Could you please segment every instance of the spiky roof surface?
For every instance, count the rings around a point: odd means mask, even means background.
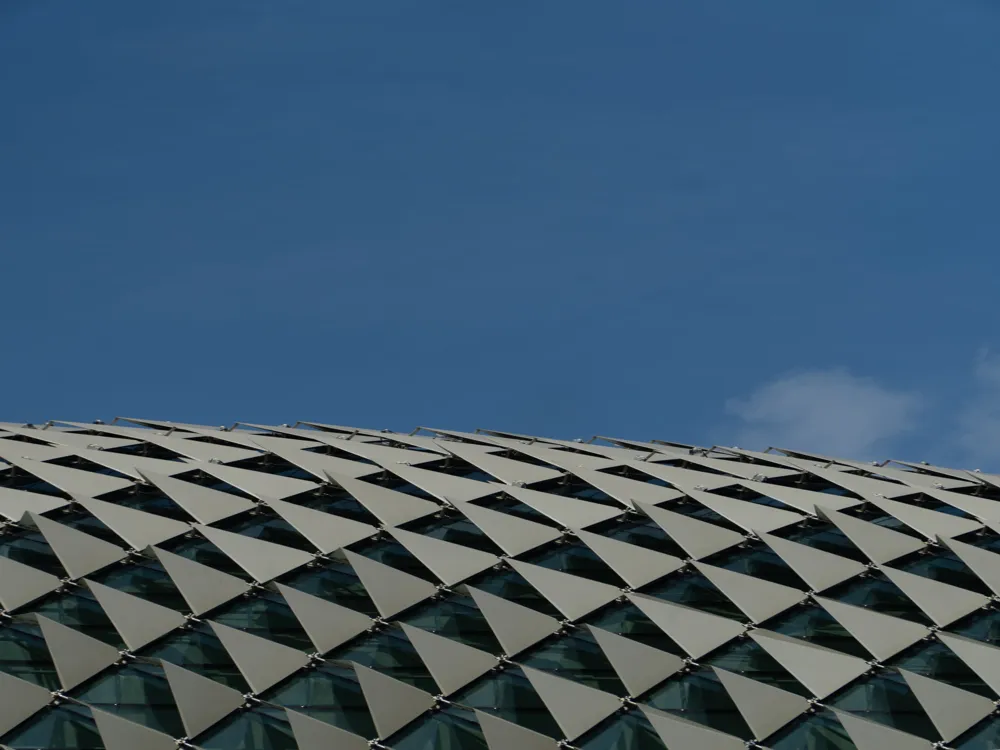
[[[176,748],[361,748],[529,750],[565,745],[589,750],[769,748],[988,748],[1000,745],[994,702],[1000,694],[1000,611],[1000,476],[918,464],[870,464],[785,449],[769,452],[604,438],[585,443],[504,433],[425,430],[404,434],[310,423],[287,426],[243,425],[230,429],[144,420],[117,420],[111,424],[0,425],[0,744],[10,748]]]

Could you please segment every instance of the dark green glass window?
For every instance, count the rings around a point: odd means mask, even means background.
[[[297,673],[265,693],[262,697],[269,702],[296,710],[315,718],[367,738],[374,738],[377,734],[367,705],[353,669],[343,664],[328,661],[317,666]]]

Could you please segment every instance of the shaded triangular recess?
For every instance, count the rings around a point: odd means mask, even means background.
[[[298,650],[244,631],[215,622],[209,621],[210,626],[254,692],[259,694],[282,680],[309,663],[309,656]]]
[[[474,712],[484,736],[488,750],[558,750],[559,743],[552,738],[475,708]]]
[[[667,509],[636,502],[636,506],[656,524],[693,559],[700,559],[744,542],[744,537],[736,532]]]
[[[197,461],[224,463],[231,463],[261,456],[262,450],[204,441],[197,439],[152,435],[145,438],[146,441]]]
[[[135,651],[185,623],[186,619],[182,614],[152,602],[93,581],[83,580],[130,650]]]
[[[437,593],[437,587],[433,584],[403,571],[399,571],[384,564],[348,550],[344,550],[344,554],[382,617],[389,618]]]
[[[925,547],[925,543],[918,539],[822,506],[817,504],[817,513],[832,523],[857,547],[873,562],[877,564],[885,563]]]
[[[818,495],[815,491],[781,485],[771,482],[765,482],[746,480],[742,480],[738,483],[744,487],[767,497],[771,498],[812,516],[816,515],[815,506]],[[837,510],[842,510],[858,505],[863,502],[855,498],[838,496],[824,493],[821,498],[825,506]]]
[[[685,667],[685,662],[676,656],[634,640],[587,624],[589,630],[626,688],[630,696],[636,697]]]
[[[14,610],[39,598],[57,589],[61,584],[60,579],[48,573],[23,564],[4,556],[0,556],[0,608],[9,611]]]
[[[761,629],[754,629],[747,634],[815,696],[822,699],[868,671],[870,666],[862,659],[781,634]]]
[[[379,530],[375,526],[285,501],[271,499],[265,502],[270,507],[296,530],[312,543],[320,552],[325,554],[376,534]]]
[[[77,497],[76,502],[103,523],[128,544],[133,549],[140,550],[186,533],[192,529],[189,524],[128,507],[100,500]]]
[[[626,596],[655,624],[683,649],[690,657],[697,659],[725,643],[743,634],[746,628],[740,623],[730,619],[642,594],[631,593]]]
[[[332,725],[296,711],[286,708],[286,713],[298,750],[369,750],[369,740]]]
[[[181,461],[163,460],[132,454],[124,454],[100,450],[79,450],[74,453],[87,460],[137,480],[141,480],[140,469],[147,469],[171,476],[188,472],[197,467],[197,463],[186,460]]]
[[[668,750],[743,750],[747,747],[744,740],[681,718],[645,705],[639,707]]]
[[[442,508],[438,504],[400,492],[349,477],[328,472],[328,478],[347,492],[384,525],[390,527],[398,525],[439,512]]]
[[[0,671],[0,696],[4,696],[0,703],[0,737],[46,706],[52,698],[50,691],[44,688]]]
[[[8,461],[21,469],[68,494],[91,497],[133,487],[132,480],[89,471],[66,467],[56,464],[46,463],[25,458],[7,458]]]
[[[197,530],[258,582],[264,583],[287,572],[310,562],[314,559],[313,555],[305,551],[232,532],[226,531],[203,525],[195,525]]]
[[[985,522],[1000,522],[1000,503],[989,498],[957,493],[945,490],[931,489],[924,489],[923,493],[946,504],[959,509]]]
[[[968,666],[987,685],[992,689],[995,694],[1000,695],[1000,648],[982,642],[977,640],[940,631],[935,635]]]
[[[819,592],[860,574],[867,570],[867,566],[854,560],[765,533],[757,531],[758,536],[801,578],[815,591]]]
[[[893,728],[881,723],[859,717],[853,714],[835,708],[831,708],[846,731],[850,739],[859,750],[933,750],[934,746],[930,741]]]
[[[353,666],[370,712],[379,738],[383,739],[391,735],[420,715],[434,706],[435,700],[433,696],[417,688],[354,662]]]
[[[443,695],[448,696],[497,666],[497,658],[491,654],[450,639],[401,622],[400,626],[424,663]]]
[[[177,746],[176,740],[168,735],[113,714],[92,707],[91,711],[105,750],[136,750],[140,748],[144,750],[176,750]]]
[[[166,661],[162,660],[160,662],[188,737],[194,737],[230,714],[244,704],[244,697],[237,691],[225,685]]]
[[[938,626],[943,627],[987,604],[991,600],[984,595],[928,578],[885,566],[880,566],[881,571]]]
[[[682,493],[674,489],[605,472],[588,469],[579,468],[573,470],[573,474],[588,484],[598,489],[628,507],[634,507],[635,500],[655,505],[671,501],[682,497]]]
[[[282,438],[257,436],[252,439],[254,444],[314,476],[323,482],[328,481],[325,472],[331,472],[355,478],[380,473],[384,470],[381,467],[367,462],[357,461],[315,452],[306,449],[320,445],[316,443]]]
[[[28,513],[29,522],[36,527],[50,546],[71,579],[80,578],[125,558],[128,553],[124,549],[93,536],[34,513]]]
[[[762,740],[808,710],[810,704],[806,698],[717,667],[712,668],[757,740]]]
[[[631,588],[638,588],[683,567],[685,562],[679,558],[615,539],[578,529],[573,532],[582,541],[625,581]]]
[[[153,547],[152,551],[190,608],[193,615],[200,615],[251,590],[251,585],[245,581],[182,556]]]
[[[515,556],[561,537],[563,532],[552,527],[505,513],[478,506],[473,503],[458,503],[454,506],[508,555]]]
[[[814,600],[818,603],[878,660],[885,660],[929,635],[931,631],[924,625],[820,596],[813,596]]]
[[[118,661],[119,653],[117,649],[93,638],[41,615],[35,614],[35,618],[41,631],[63,689],[69,690]]]
[[[450,586],[460,582],[499,563],[501,558],[486,552],[402,529],[392,528],[388,533],[433,573],[444,584]]]
[[[561,629],[561,622],[545,614],[487,592],[468,586],[467,590],[490,627],[507,656],[513,656]]]
[[[68,505],[67,501],[61,498],[37,493],[0,487],[0,516],[17,523],[27,511],[42,514]]]
[[[603,691],[539,670],[521,665],[522,670],[536,692],[557,723],[567,739],[572,741],[622,707],[620,698]]]
[[[702,574],[755,623],[759,623],[802,602],[807,597],[806,593],[797,589],[733,571],[699,562],[692,563]]]
[[[684,492],[691,498],[733,523],[748,531],[759,529],[769,532],[803,521],[805,517],[798,513],[769,506],[732,498],[692,489]]]
[[[991,713],[995,707],[994,702],[981,695],[899,668],[900,673],[945,742],[949,742],[970,728]]]
[[[544,567],[512,559],[508,561],[512,568],[526,580],[569,620],[575,620],[622,596],[622,591],[614,586]]]
[[[712,490],[737,484],[739,480],[734,477],[682,468],[650,461],[629,461],[627,465],[642,472],[667,482],[671,485],[683,491],[690,489]]]
[[[939,535],[946,539],[983,528],[980,522],[890,499],[874,497],[869,499],[869,503],[879,508],[932,541]]]
[[[255,508],[256,503],[228,492],[224,492],[153,472],[141,471],[143,478],[157,488],[198,522],[204,524],[209,524]]]
[[[279,583],[273,583],[275,587],[285,600],[309,637],[319,654],[324,654],[367,630],[373,625],[373,621],[366,615]]]
[[[444,502],[467,502],[492,495],[504,490],[506,486],[498,483],[483,482],[462,477],[396,463],[384,465],[390,472],[432,496]]]
[[[978,577],[984,582],[995,595],[1000,595],[1000,555],[958,540],[941,538],[940,541],[950,549]]]
[[[818,477],[843,488],[864,498],[868,498],[882,496],[892,498],[914,494],[918,491],[908,486],[853,474],[846,471],[823,468],[803,464],[803,469]]]
[[[584,528],[623,515],[626,509],[561,496],[535,490],[517,487],[506,487],[502,490],[512,497],[551,519],[565,528]]]
[[[498,449],[490,446],[481,446],[455,441],[438,441],[440,447],[507,484],[529,484],[556,478],[563,475],[562,471],[530,463],[510,459],[495,455],[490,452]]]
[[[320,486],[316,483],[291,477],[211,463],[200,462],[191,466],[192,469],[197,468],[238,489],[260,500],[275,498],[282,499],[305,492],[311,492]]]

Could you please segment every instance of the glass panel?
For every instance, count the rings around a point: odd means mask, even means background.
[[[1000,647],[1000,611],[994,610],[989,610],[974,613],[949,627],[949,631],[985,642]]]
[[[573,744],[583,750],[664,750],[665,746],[643,714],[636,709],[622,715],[610,717],[591,730]]]
[[[1,741],[13,750],[104,750],[105,746],[99,735],[89,708],[70,703],[65,703],[44,710],[6,735]]]
[[[824,593],[827,597],[882,613],[932,626],[932,621],[899,588],[880,573],[870,573],[862,577],[848,580]]]
[[[687,553],[650,519],[630,515],[622,516],[590,527],[586,530],[614,539],[656,551],[682,558],[687,558]]]
[[[930,720],[901,676],[894,672],[883,672],[846,688],[836,697],[830,701],[830,705],[866,718],[936,742],[939,737]]]
[[[453,702],[468,707],[483,710],[520,725],[555,738],[562,738],[562,733],[554,719],[521,670],[517,668],[512,668],[494,673],[486,679],[482,679],[463,689],[452,698]]]
[[[298,500],[300,505],[372,525],[378,525],[380,521],[349,494],[330,485],[325,485],[318,491],[300,496]]]
[[[993,717],[988,717],[984,721],[974,727],[958,739],[949,744],[958,750],[996,750],[1000,745],[1000,720]]]
[[[349,662],[355,662],[434,694],[439,692],[435,683],[414,648],[400,628],[388,627],[373,633],[362,635],[330,654],[328,658]]]
[[[125,645],[110,620],[91,593],[83,587],[75,587],[64,593],[55,593],[32,605],[32,610],[51,619],[119,649],[124,649]]]
[[[717,588],[702,574],[692,569],[685,569],[640,589],[641,592],[648,595],[740,621],[746,621],[746,616]]]
[[[643,701],[648,705],[744,739],[752,739],[752,733],[714,672],[707,668],[702,668],[689,674],[673,677],[651,692]]]
[[[781,558],[762,542],[757,542],[747,547],[725,550],[705,559],[704,562],[715,566],[806,591],[811,589]]]
[[[520,555],[519,559],[540,566],[623,588],[627,585],[620,577],[591,550],[581,542],[557,540],[543,546]]]
[[[890,662],[891,666],[905,669],[935,679],[944,683],[977,693],[993,700],[994,695],[991,689],[960,659],[942,643],[937,641],[925,642],[921,641],[893,658]]]
[[[246,536],[309,552],[316,552],[315,547],[303,536],[281,517],[257,509],[218,521],[215,525],[221,529]]]
[[[212,618],[216,622],[236,628],[281,644],[307,652],[315,651],[314,646],[290,608],[279,594],[265,590],[257,590],[254,596],[246,598],[241,597],[223,606]]]
[[[60,578],[64,578],[68,575],[55,554],[40,533],[8,527],[0,532],[0,555],[29,566],[51,574]]]
[[[512,570],[497,571],[490,569],[469,580],[468,584],[476,588],[544,613],[561,620],[563,616],[552,604],[535,589],[519,574]]]
[[[377,733],[353,669],[326,661],[313,669],[298,672],[266,693],[262,697],[269,702],[294,709],[320,720],[367,738],[374,738]]]
[[[799,524],[774,531],[777,536],[806,545],[810,547],[835,554],[866,564],[870,561],[837,527],[829,523],[810,519],[804,524]]]
[[[668,636],[631,602],[613,603],[583,618],[583,622],[599,627],[614,633],[628,637],[652,647],[674,654],[682,658],[686,657],[685,651]]]
[[[143,650],[144,655],[150,658],[161,658],[233,688],[242,693],[250,692],[248,685],[221,643],[206,623],[198,623],[187,629],[177,631]]]
[[[91,577],[95,581],[171,609],[182,612],[188,612],[189,608],[183,597],[159,562],[155,560],[143,559],[139,562],[125,566],[112,566]]]
[[[47,647],[37,626],[33,624],[18,622],[0,628],[0,671],[52,690],[59,689],[60,683]]]
[[[216,725],[201,736],[198,741],[199,746],[205,750],[299,750],[283,712],[265,708],[256,708],[248,711],[240,711]]]
[[[846,731],[831,711],[823,709],[815,714],[800,717],[768,738],[768,747],[772,750],[857,750],[855,745],[850,739]]]
[[[763,683],[810,698],[813,694],[802,685],[759,645],[750,638],[733,640],[710,658],[706,659],[704,663],[738,673]]]
[[[395,569],[403,571],[433,583],[439,583],[438,578],[402,545],[391,539],[382,539],[377,541],[363,540],[349,546],[351,550]]]
[[[504,554],[503,550],[497,545],[474,524],[456,511],[452,511],[439,518],[436,514],[404,524],[401,528],[435,538],[498,555]]]
[[[518,657],[518,662],[613,694],[623,696],[628,694],[613,668],[589,631],[579,627],[569,634],[553,639],[548,639],[527,654]]]
[[[424,716],[400,731],[390,746],[396,750],[488,750],[484,737],[473,712],[459,706],[451,705],[443,709]]]
[[[165,733],[173,737],[185,736],[183,725],[173,697],[161,667],[141,662],[133,662],[101,676],[83,689],[75,692],[74,697],[97,708]]]
[[[795,607],[768,621],[768,629],[786,635],[802,639],[819,646],[826,647],[867,660],[873,659],[872,655],[837,621],[824,609],[816,604],[806,603]]]
[[[475,605],[471,597],[452,592],[440,600],[430,601],[404,614],[400,621],[449,638],[473,647],[498,655],[502,653],[502,648],[490,628],[485,618]]]
[[[352,568],[348,564],[332,560],[313,567],[301,567],[282,576],[277,580],[291,587],[376,618],[380,614]]]
[[[162,543],[159,546],[169,551],[244,580],[251,580],[250,576],[230,558],[217,547],[206,539],[199,537],[182,537]]]
[[[991,589],[968,568],[962,563],[960,559],[948,550],[935,550],[933,554],[922,554],[913,558],[907,557],[904,562],[896,567],[908,572],[926,577],[988,596],[992,595]]]

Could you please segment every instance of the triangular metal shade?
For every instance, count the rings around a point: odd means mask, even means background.
[[[587,628],[596,641],[632,697],[640,695],[685,667],[685,663],[681,658],[626,637],[587,624]]]
[[[3,487],[0,487],[0,516],[14,522],[19,522],[26,512],[33,512],[37,514],[43,514],[68,505],[67,501],[61,498],[48,495]]]
[[[659,552],[580,529],[573,532],[582,541],[625,581],[631,588],[638,588],[679,569],[686,563],[679,558]]]
[[[117,715],[92,707],[92,714],[98,729],[105,750],[175,750],[177,746],[176,740],[168,735],[145,726],[125,719]]]
[[[744,750],[747,744],[741,739],[687,720],[645,705],[640,705],[641,710],[665,745],[668,750]]]
[[[924,548],[926,544],[918,539],[837,511],[817,505],[817,513],[838,527],[842,533],[872,561],[877,564],[885,563]]]
[[[298,750],[368,750],[369,746],[368,740],[337,727],[286,707],[286,712]]]
[[[52,699],[52,694],[47,689],[0,671],[0,696],[4,696],[0,703],[0,736],[4,735],[45,707]]]
[[[195,737],[208,728],[224,718],[244,704],[244,697],[236,690],[166,661],[160,660],[162,667],[186,732],[188,737]]]
[[[420,715],[434,706],[434,697],[424,691],[359,664],[353,665],[380,740],[388,737]]]
[[[899,668],[899,671],[945,742],[950,742],[993,712],[995,708],[993,701],[975,693]]]
[[[880,566],[881,571],[912,600],[938,626],[943,627],[989,603],[990,599],[984,595],[928,578],[885,566]]]
[[[622,705],[620,699],[608,693],[537,669],[521,666],[522,670],[568,740],[572,741],[619,709]]]
[[[931,631],[924,625],[827,598],[814,595],[814,599],[878,660],[886,660],[916,642],[930,635]]]
[[[441,507],[435,503],[400,492],[349,477],[328,472],[329,479],[341,487],[353,497],[385,526],[395,526],[439,512]]]
[[[314,645],[318,653],[323,654],[359,635],[373,626],[373,621],[366,615],[334,603],[279,583],[274,583],[275,588],[284,598]]]
[[[435,538],[396,528],[391,528],[388,533],[394,538],[447,586],[456,584],[499,563],[501,559],[492,554]]]
[[[585,528],[621,516],[624,512],[624,508],[617,508],[593,502],[581,501],[531,489],[516,487],[505,487],[502,491],[566,528]]]
[[[740,623],[730,619],[638,593],[631,593],[626,596],[655,624],[660,628],[692,658],[697,659],[744,633],[744,626]]]
[[[559,745],[554,739],[478,709],[473,709],[482,730],[488,750],[558,750]]]
[[[377,527],[368,524],[285,501],[271,499],[265,503],[315,546],[320,553],[329,553],[379,533]]]
[[[122,559],[127,556],[126,550],[104,541],[98,538],[34,513],[29,513],[30,522],[37,528],[51,548],[68,574],[70,579],[76,579],[90,574]]]
[[[757,531],[758,536],[801,578],[817,593],[837,584],[861,574],[867,570],[866,566],[854,560],[766,533]]]
[[[265,583],[289,571],[311,562],[315,556],[307,552],[240,534],[202,525],[195,525],[197,530],[258,582]]]
[[[9,611],[15,610],[59,588],[62,584],[59,578],[45,572],[21,563],[4,556],[0,556],[0,608]]]
[[[486,620],[507,656],[513,656],[558,631],[562,627],[560,622],[547,615],[484,591],[468,586],[468,591]]]
[[[97,518],[128,544],[130,548],[139,550],[151,545],[155,545],[191,531],[191,526],[185,523],[131,508],[100,500],[77,497],[76,502]]]
[[[712,668],[756,738],[760,741],[809,709],[809,702],[803,697],[716,667]]]
[[[254,692],[260,694],[310,662],[309,658],[305,653],[259,636],[215,622],[209,621],[210,626]]]
[[[345,556],[364,586],[382,617],[389,618],[418,603],[436,594],[438,589],[434,584],[405,572],[400,571],[349,550],[344,550]]]
[[[728,529],[678,513],[666,509],[637,502],[637,507],[661,528],[669,536],[692,558],[697,560],[737,545],[745,541],[743,536]]]
[[[130,650],[137,650],[185,623],[186,619],[182,614],[157,604],[93,581],[84,581]]]
[[[622,591],[614,586],[555,570],[511,559],[509,563],[513,569],[523,577],[563,614],[569,620],[575,620],[622,596]]]
[[[850,739],[859,750],[933,750],[934,746],[930,741],[899,730],[878,722],[866,719],[851,713],[834,708],[833,711],[847,732]]]
[[[699,562],[692,564],[730,600],[734,603],[755,623],[759,623],[796,605],[806,598],[806,593],[797,589],[733,571]]]
[[[464,515],[509,556],[515,556],[560,538],[562,531],[546,525],[470,503],[455,503],[456,509]]]
[[[443,695],[448,696],[497,666],[497,658],[491,654],[450,639],[404,623],[399,623],[402,629],[439,687]]]
[[[193,615],[198,616],[249,591],[252,586],[245,581],[182,556],[152,546],[151,550],[189,606]]]
[[[149,471],[139,472],[146,481],[156,487],[198,522],[204,524],[210,524],[255,508],[256,504],[252,501],[228,492],[224,492],[175,478]]]
[[[80,632],[41,615],[34,615],[39,626],[63,689],[70,690],[118,661],[119,653],[117,649]]]
[[[763,629],[750,630],[749,636],[816,697],[822,699],[868,671],[870,666],[863,659]]]

